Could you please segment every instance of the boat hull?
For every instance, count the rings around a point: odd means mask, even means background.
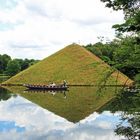
[[[54,86],[40,85],[23,85],[29,89],[34,90],[66,90],[69,88],[66,86],[61,86],[63,85],[59,86]]]

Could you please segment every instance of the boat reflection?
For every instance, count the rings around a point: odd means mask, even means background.
[[[25,91],[24,89],[24,93],[46,93],[50,94],[54,96],[57,94],[63,94],[64,99],[68,98],[67,97],[67,95],[66,95],[68,92],[68,90],[50,90],[40,89],[36,90],[32,89],[26,89]]]
[[[12,97],[16,97],[17,95],[12,93],[9,91],[1,87],[0,88],[0,101],[5,101],[11,98]]]

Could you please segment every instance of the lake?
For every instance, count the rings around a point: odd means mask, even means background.
[[[122,140],[130,138],[134,138],[139,139],[137,135],[139,135],[140,127],[140,114],[139,116],[140,108],[140,93],[128,93],[116,94],[116,92],[120,90],[115,87],[107,87],[101,90],[96,87],[70,87],[69,91],[56,92],[52,91],[28,91],[23,88],[15,87],[8,87],[8,91],[7,89],[0,88],[0,138],[3,140],[7,140],[11,139],[16,140],[72,140],[70,139],[77,140]],[[129,130],[127,134],[125,130]]]

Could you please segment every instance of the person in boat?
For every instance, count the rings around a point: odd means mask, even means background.
[[[52,85],[53,87],[57,85],[53,82]]]
[[[56,85],[53,81],[49,86],[53,87],[56,86]]]
[[[67,84],[66,80],[63,80],[63,86],[66,87],[67,85]]]

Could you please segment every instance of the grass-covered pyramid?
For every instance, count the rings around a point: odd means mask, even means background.
[[[127,80],[127,84],[130,84],[132,81],[129,79],[128,81],[128,77],[118,71],[112,72],[112,68],[104,62],[99,58],[88,51],[83,47],[80,46],[76,44],[73,44],[68,46],[54,54],[48,57],[36,64],[14,76],[4,83],[7,84],[22,84],[26,83],[35,84],[48,84],[49,82],[62,83],[64,79],[68,82],[69,85],[97,85],[104,81],[107,78],[105,77],[111,77],[107,80],[106,84],[110,85],[114,85],[118,84],[119,85],[123,85]],[[111,72],[111,76],[109,76]]]

